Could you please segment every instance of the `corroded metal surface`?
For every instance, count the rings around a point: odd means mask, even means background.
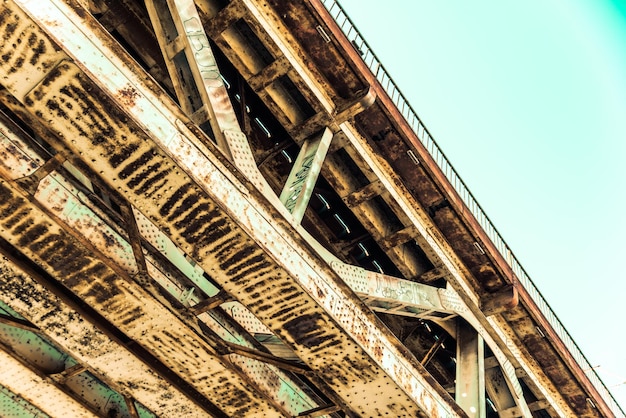
[[[343,397],[342,408],[366,415],[421,412],[428,414],[462,414],[439,389],[431,389],[422,371],[347,288],[309,247],[317,248],[306,234],[298,235],[284,219],[286,213],[272,194],[269,202],[249,186],[249,180],[265,193],[269,190],[246,152],[235,163],[249,179],[245,180],[209,145],[199,145],[207,139],[175,109],[107,37],[81,7],[54,0],[34,9],[34,0],[19,0],[69,55],[70,59],[17,9],[14,14],[0,13],[0,24],[6,23],[2,84],[59,137],[56,148],[80,157],[137,208],[135,216],[164,231],[170,242],[192,256],[218,283],[257,314],[249,328],[278,335],[290,348]],[[338,180],[340,195],[368,224],[380,246],[407,277],[444,277],[462,297],[461,301],[444,292],[421,295],[415,285],[377,281],[373,274],[363,286],[384,299],[420,306],[435,301],[438,310],[463,315],[494,350],[514,396],[522,397],[514,368],[521,370],[535,393],[549,400],[552,415],[596,416],[582,393],[576,363],[564,357],[574,376],[556,359],[567,350],[551,332],[548,340],[540,339],[533,321],[545,324],[526,293],[521,294],[523,305],[501,315],[509,307],[508,293],[502,291],[509,271],[476,241],[478,227],[466,219],[463,204],[423,150],[417,146],[390,100],[360,64],[350,64],[357,52],[334,40],[337,32],[331,25],[319,24],[305,10],[319,10],[316,1],[306,6],[274,4],[275,11],[264,2],[232,1],[207,27],[229,58],[241,64],[238,69],[268,103],[294,137],[327,124],[348,140],[348,152],[371,183],[365,186]],[[378,95],[377,103],[353,120],[334,120],[332,115],[344,107],[336,94],[361,82],[374,83],[370,102]],[[246,56],[250,48],[231,26],[240,18],[277,59],[270,65]],[[348,70],[336,90],[317,73],[321,59],[338,61]],[[279,78],[289,76],[317,114],[307,120],[306,110],[299,113]],[[403,244],[414,239],[437,268],[425,272],[419,261],[405,258]],[[399,226],[386,223],[375,210],[364,210],[373,199],[384,200],[399,219]],[[136,267],[125,246],[112,270],[133,274]],[[11,150],[6,157],[23,170],[19,175],[2,173],[6,180],[31,174],[35,167],[16,160]],[[21,195],[25,186],[46,174],[42,171],[5,186]],[[376,399],[376,385],[398,395],[397,402],[385,404]],[[182,289],[173,293],[185,305],[198,303],[192,292]],[[366,143],[369,137],[384,147],[384,163]],[[169,287],[166,277],[148,263],[152,278]],[[230,130],[231,143],[248,145],[239,130]],[[215,5],[202,1],[203,19],[216,13]],[[229,356],[240,369],[246,369],[248,361],[235,355]],[[298,42],[315,55],[316,65],[309,63]],[[27,241],[11,226],[5,230],[14,233],[19,247]],[[495,302],[486,316],[479,311],[487,299]],[[408,180],[386,175],[396,170],[403,175],[417,173]],[[199,318],[209,324],[216,318],[203,312]],[[331,159],[332,174],[343,176]],[[428,315],[419,311],[407,313],[412,316]],[[333,79],[333,75],[322,68],[321,73]],[[329,53],[319,46],[328,42]],[[452,196],[452,206],[443,196]],[[506,296],[495,301],[493,294]],[[368,134],[361,138],[356,129]]]
[[[391,170],[386,165],[369,147],[359,140],[359,136],[349,124],[345,123],[342,127],[348,139],[363,158],[368,160],[372,169],[405,213],[419,230],[421,235],[441,260],[449,283],[463,300],[463,304],[459,304],[455,307],[456,312],[464,316],[480,334],[492,346],[499,346],[502,354],[499,359],[502,364],[509,363],[505,354],[510,356],[537,383],[542,394],[550,403],[560,416],[566,416],[575,414],[561,397],[557,388],[536,364],[526,350],[508,336],[512,329],[507,325],[502,323],[493,317],[486,318],[479,308],[479,297],[468,282],[467,277],[472,277],[464,269],[463,265],[449,248],[447,243],[433,227],[427,216],[419,206],[411,203],[410,193],[403,188],[397,185],[397,181]]]
[[[0,299],[46,332],[52,340],[84,364],[88,364],[94,373],[109,380],[113,386],[118,387],[150,409],[157,415],[203,417],[210,413],[185,396],[127,350],[89,322],[84,316],[70,308],[51,292],[18,268],[6,258],[1,258],[0,263]]]
[[[425,382],[421,371],[384,330],[374,318],[316,257],[306,253],[303,241],[289,237],[289,226],[281,223],[273,209],[264,207],[264,200],[232,183],[233,175],[225,176],[213,166],[220,160],[207,160],[183,135],[160,133],[155,139],[162,138],[179,163],[185,166],[202,188],[193,183],[159,148],[144,140],[134,132],[128,117],[109,108],[107,114],[99,113],[97,103],[106,103],[108,99],[68,62],[62,62],[24,101],[34,114],[52,111],[55,117],[50,126],[76,154],[81,154],[137,207],[165,231],[231,293],[241,300],[263,321],[274,329],[313,368],[323,373],[323,377],[352,407],[366,415],[374,415],[386,411],[399,415],[417,413],[417,404],[442,416],[449,415],[457,408]],[[245,232],[224,213],[207,195],[222,203],[243,225]],[[377,397],[379,387],[397,394],[391,399]],[[136,109],[142,93],[138,93],[133,103],[124,103],[130,111]],[[138,110],[137,117],[152,111],[153,104]],[[84,50],[90,42],[76,39]],[[293,252],[281,253],[279,248],[294,248]],[[82,112],[86,105],[91,111],[87,118]],[[331,313],[334,320],[320,307],[319,302]],[[90,121],[93,116],[99,121],[96,126]],[[283,303],[268,303],[272,298]],[[109,97],[118,97],[114,89]],[[82,138],[73,144],[72,138]],[[99,68],[88,65],[95,72]]]
[[[90,417],[96,418],[98,415],[91,411],[71,397],[56,385],[51,379],[32,370],[15,358],[0,346],[0,380],[0,384],[34,405],[42,411],[51,416],[59,416]]]
[[[102,254],[122,268],[130,275],[137,274],[138,270],[134,262],[129,243],[105,222],[79,197],[80,193],[58,174],[53,173],[50,177],[44,178],[39,185],[35,197],[48,211],[60,219],[76,234],[88,237],[90,241]],[[264,392],[293,415],[317,406],[316,401],[310,398],[291,377],[275,367],[258,361],[243,359],[238,356],[231,356],[230,361],[238,367]],[[145,239],[161,251],[203,291],[209,294],[217,293],[216,289],[183,256],[174,245],[141,214],[137,213]],[[0,124],[0,133],[5,133],[4,139],[7,143],[0,142],[0,153],[4,150],[12,151],[24,164],[12,166],[0,162],[0,170],[7,171],[10,177],[15,177],[24,172],[24,167],[31,168],[38,166],[38,161],[30,157],[34,151],[28,152],[27,145]],[[225,341],[252,348],[251,338],[241,334],[216,313],[200,315],[201,321]],[[177,288],[149,258],[146,263],[147,269],[151,279],[156,281],[173,296],[182,301],[187,290]],[[191,294],[184,297],[185,303],[198,304],[198,296]]]
[[[22,252],[34,260],[86,302],[90,304],[102,315],[125,332],[131,338],[139,342],[176,373],[192,384],[196,389],[215,402],[219,408],[232,415],[245,416],[262,416],[265,412],[274,410],[273,406],[257,396],[222,360],[218,359],[213,349],[166,309],[136,284],[132,282],[120,271],[116,271],[103,262],[81,243],[67,234],[47,215],[31,204],[7,182],[0,180],[0,210],[3,218],[0,228],[0,233],[8,242],[21,248]],[[85,281],[82,277],[90,277],[92,281]]]
[[[587,370],[591,367],[534,286],[521,266],[457,174],[391,79],[335,0],[311,1],[307,2],[315,11],[330,37],[343,47],[342,57],[364,80],[369,81],[379,97],[378,108],[357,117],[358,129],[379,146],[378,150],[401,176],[416,198],[427,208],[436,209],[440,203],[446,214],[435,221],[450,240],[452,247],[472,271],[476,281],[488,291],[499,283],[515,283],[518,279],[529,290],[527,295],[520,293],[520,305],[524,305],[525,313],[535,324],[526,329],[513,322],[511,326],[522,334],[535,332],[535,337],[540,338],[535,325],[547,331],[550,342],[546,347],[532,351],[531,355],[549,357],[554,367],[554,382],[570,381],[573,387],[560,390],[564,398],[574,397],[582,399],[590,395],[598,410],[590,403],[585,404],[573,399],[570,403],[578,415],[599,416],[624,415],[596,374]],[[308,50],[317,61],[318,66],[322,67],[324,54],[312,49]],[[484,250],[484,255],[472,247],[478,241]],[[297,24],[290,26],[294,33],[307,32],[298,30]],[[304,36],[297,39],[306,44],[309,40]]]
[[[506,349],[502,349],[476,316],[455,290],[451,288],[442,289],[389,276],[366,271],[362,268],[345,264],[336,260],[331,262],[332,267],[353,290],[369,303],[373,310],[421,318],[427,318],[435,312],[440,314],[429,318],[442,325],[446,321],[458,315],[467,321],[485,341],[486,345],[491,349],[513,398],[519,410],[528,415],[530,414],[514,367],[508,357],[511,357],[522,364],[524,370],[538,381],[539,377],[534,375],[533,366],[527,354],[523,354],[516,346],[505,337]],[[507,329],[502,324],[492,325],[498,329]],[[555,405],[555,409],[565,415],[565,412]],[[553,403],[556,401],[549,397]]]
[[[240,128],[224,82],[216,62],[215,57],[193,0],[170,1],[160,4],[149,2],[147,6],[162,50],[181,105],[191,119],[196,112],[206,112],[212,129],[212,133],[221,149],[235,164],[260,190],[272,191],[258,171],[247,138]],[[172,43],[176,47],[179,43],[182,51],[176,53],[185,55],[192,77],[188,80],[183,80],[183,69],[179,68],[181,63],[175,60]],[[199,94],[201,109],[196,109],[188,102],[194,94]],[[170,28],[162,23],[171,20],[176,28]],[[203,121],[196,121],[200,125]]]

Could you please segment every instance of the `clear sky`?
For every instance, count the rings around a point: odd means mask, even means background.
[[[448,157],[560,319],[621,406],[626,410],[626,244],[626,0],[531,0],[523,1],[479,0],[339,0],[342,5]]]

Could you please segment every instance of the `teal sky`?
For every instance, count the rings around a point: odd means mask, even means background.
[[[626,0],[530,0],[523,2],[484,0],[465,2],[457,0],[339,0],[349,16],[392,76],[560,319],[622,407],[626,409],[626,275],[623,264],[626,259],[626,51]]]

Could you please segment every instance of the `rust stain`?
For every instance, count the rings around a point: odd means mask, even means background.
[[[24,65],[36,66],[36,71],[46,70],[50,68],[56,58],[50,52],[57,52],[61,50],[46,37],[42,35],[21,11],[13,11],[6,3],[0,6],[0,32],[2,37],[0,44],[0,68],[2,68],[5,82],[16,83],[23,81],[18,73]]]
[[[114,96],[119,99],[122,104],[129,107],[135,107],[135,102],[139,94],[136,89],[130,86],[127,86],[117,91],[119,92]]]
[[[333,337],[327,334],[324,320],[319,313],[315,313],[311,314],[306,314],[299,316],[284,323],[284,330],[306,347],[311,348],[319,346],[324,342],[332,338]]]

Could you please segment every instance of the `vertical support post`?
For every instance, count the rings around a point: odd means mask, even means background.
[[[310,138],[304,142],[280,196],[280,200],[294,217],[296,222],[299,223],[303,217],[311,196],[333,136],[332,132],[329,128],[325,128],[321,133]]]
[[[496,357],[491,357],[485,360],[485,382],[487,394],[493,403],[494,408],[498,411],[499,415],[511,418],[515,417],[532,416],[531,412],[525,400],[520,386],[514,373],[506,372],[506,365],[500,366]]]
[[[458,320],[457,325],[457,360],[455,398],[460,407],[467,413],[469,417],[486,418],[485,396],[484,343],[482,337],[466,322],[462,320]]]

